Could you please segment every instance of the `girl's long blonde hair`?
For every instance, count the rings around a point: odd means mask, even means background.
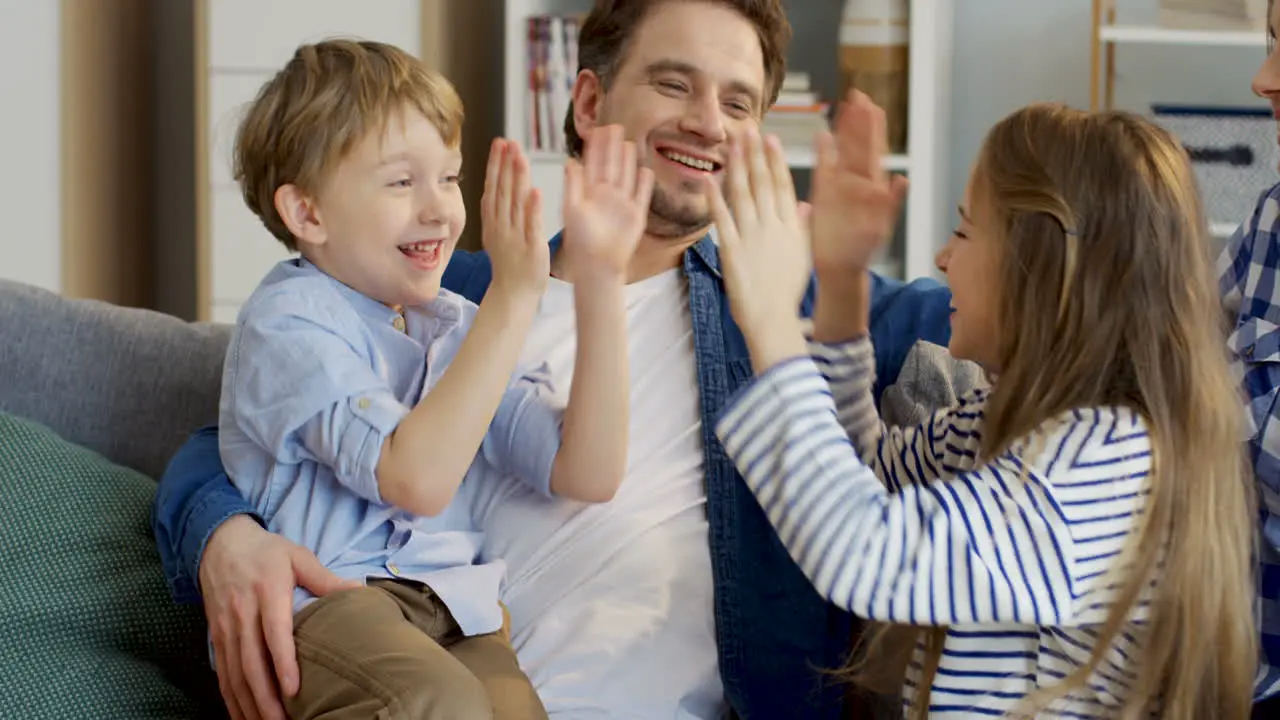
[[[1085,113],[1042,103],[1015,112],[990,131],[979,156],[971,200],[993,211],[1002,244],[999,373],[986,407],[980,456],[991,459],[1032,434],[1043,422],[1073,408],[1124,404],[1147,419],[1155,461],[1141,528],[1130,537],[1124,570],[1114,577],[1119,589],[1088,663],[1053,687],[1028,699],[1029,714],[1085,685],[1120,631],[1135,632],[1130,617],[1141,595],[1152,601],[1139,656],[1131,657],[1134,676],[1120,717],[1148,717],[1156,708],[1163,719],[1248,718],[1258,658],[1254,585],[1255,495],[1243,457],[1243,405],[1228,366],[1222,313],[1206,225],[1187,155],[1169,133],[1140,117],[1122,112]],[[879,625],[868,633],[847,673],[872,688],[889,680],[900,691],[908,660],[922,639],[925,659],[911,715],[926,718],[930,688],[940,660],[945,629]]]

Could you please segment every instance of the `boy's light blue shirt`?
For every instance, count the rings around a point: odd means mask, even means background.
[[[455,501],[437,517],[419,517],[382,502],[375,472],[384,441],[437,381],[454,357],[474,319],[477,305],[445,290],[428,306],[405,308],[403,330],[397,327],[400,313],[338,282],[304,259],[291,259],[274,266],[242,309],[226,359],[220,409],[220,453],[232,481],[271,530],[313,551],[324,565],[346,579],[395,578],[424,582],[441,598],[467,636],[497,631],[503,621],[497,598],[505,567],[501,562],[477,564],[480,542],[465,502]],[[513,473],[544,494],[549,494],[550,473],[560,442],[560,414],[540,399],[548,380],[532,372],[517,375],[506,392],[476,459],[503,473]],[[315,597],[301,587],[295,593],[295,612]]]

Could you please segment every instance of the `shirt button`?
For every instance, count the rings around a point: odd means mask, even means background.
[[[397,564],[393,563],[388,563],[387,568],[393,575],[399,575],[400,571]]]
[[[393,321],[393,325],[397,331],[404,332],[406,328],[406,323],[404,317],[397,315]]]
[[[368,409],[370,405],[370,402],[368,398],[360,398],[357,402],[358,409],[364,410]]]

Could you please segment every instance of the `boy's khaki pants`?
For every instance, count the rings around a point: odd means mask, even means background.
[[[522,672],[505,632],[465,638],[448,609],[430,589],[420,584],[388,580],[372,580],[367,587],[341,591],[313,602],[296,615],[294,625],[300,673],[300,693],[286,700],[286,711],[295,720],[323,717],[327,720],[530,720],[547,718],[546,711],[527,677]]]

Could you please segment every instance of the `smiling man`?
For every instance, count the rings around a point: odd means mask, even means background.
[[[628,269],[627,307],[631,368],[631,453],[624,481],[613,502],[592,506],[545,500],[497,477],[472,484],[477,521],[486,535],[482,554],[507,561],[504,597],[519,658],[553,718],[719,718],[731,711],[744,718],[836,718],[841,714],[845,690],[821,671],[842,665],[850,646],[851,620],[819,598],[790,557],[713,434],[714,421],[729,398],[752,374],[744,339],[730,318],[701,182],[706,173],[718,174],[731,136],[758,127],[782,82],[790,30],[779,0],[598,0],[579,31],[579,73],[565,129],[572,154],[582,153],[582,135],[603,124],[620,124],[656,177],[647,228]],[[221,686],[236,717],[281,718],[278,686],[291,693],[298,683],[288,604],[295,583],[320,595],[339,586],[306,551],[262,529],[218,462],[216,428],[198,432],[177,455],[161,483],[155,515],[157,540],[176,597],[205,604],[215,643],[235,655]],[[881,373],[876,396],[892,383],[917,340],[947,344],[948,292],[931,279],[903,283],[874,278],[872,331]],[[561,402],[566,402],[575,351],[573,278],[559,255],[522,358],[547,370]],[[458,254],[443,278],[444,287],[479,302],[492,276],[484,254]]]

